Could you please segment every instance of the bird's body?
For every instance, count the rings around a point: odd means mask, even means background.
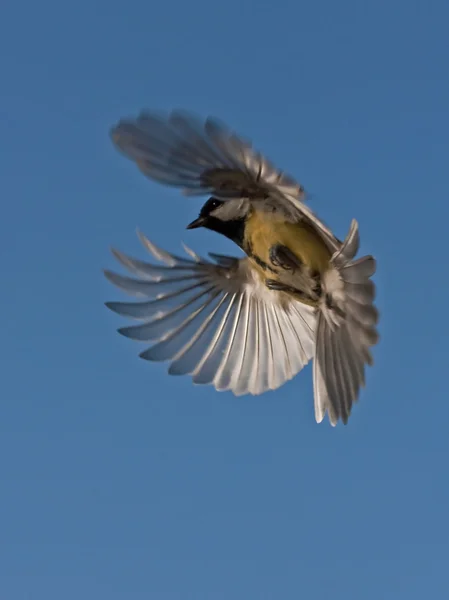
[[[273,280],[301,293],[286,292],[298,297],[307,304],[316,305],[318,298],[315,290],[322,274],[328,269],[331,254],[322,240],[313,228],[305,222],[301,221],[294,223],[286,221],[282,214],[262,209],[258,210],[256,206],[250,213],[247,220],[243,245],[243,249],[250,258],[256,270],[262,270],[264,278]],[[299,266],[295,268],[285,269],[273,262],[273,249],[280,246],[287,248],[295,257]]]
[[[371,278],[375,270],[375,261],[370,255],[354,260],[359,245],[358,226],[354,220],[343,243],[332,232],[305,204],[303,188],[292,179],[276,169],[247,143],[210,118],[203,123],[180,112],[162,117],[143,112],[137,119],[121,121],[112,131],[113,142],[151,179],[182,188],[189,194],[210,194],[199,215],[187,228],[206,227],[231,239],[247,254],[243,259],[211,254],[214,262],[205,261],[188,249],[191,260],[177,257],[157,248],[142,235],[143,244],[164,266],[151,265],[113,251],[121,263],[139,279],[134,279],[107,272],[107,278],[127,292],[150,299],[140,303],[107,303],[114,312],[141,320],[142,324],[120,329],[121,334],[141,341],[152,340],[158,342],[140,355],[149,360],[171,360],[171,374],[190,373],[196,383],[212,383],[217,390],[232,390],[235,394],[258,393],[277,388],[301,370],[314,357],[315,416],[320,422],[327,411],[333,425],[341,418],[346,423],[364,380],[365,364],[373,364],[369,348],[377,342],[377,312],[373,304],[375,290]]]

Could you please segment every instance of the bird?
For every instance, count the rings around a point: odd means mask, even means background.
[[[148,361],[168,361],[170,375],[191,375],[195,384],[212,384],[217,391],[229,390],[235,395],[257,395],[278,388],[298,374],[313,359],[313,390],[315,419],[319,424],[327,414],[332,427],[340,421],[346,423],[365,383],[365,366],[374,364],[371,349],[378,341],[378,311],[374,305],[376,289],[372,278],[376,270],[376,261],[370,254],[356,258],[360,242],[358,222],[352,219],[347,236],[342,242],[308,205],[304,187],[292,177],[276,167],[247,140],[213,117],[204,119],[184,110],[165,112],[145,110],[134,117],[120,119],[109,131],[114,146],[137,166],[144,175],[155,182],[178,188],[187,196],[208,196],[197,217],[186,229],[206,228],[225,236],[243,250],[243,258],[211,253],[205,259],[184,245],[185,257],[162,250],[138,231],[141,242],[154,259],[151,263],[134,258],[112,248],[113,255],[130,274],[125,276],[109,270],[104,271],[108,280],[127,294],[139,298],[137,302],[107,302],[106,306],[117,314],[139,321],[118,330],[122,335],[135,340],[153,343],[139,355]]]

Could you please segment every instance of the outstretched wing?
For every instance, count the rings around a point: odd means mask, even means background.
[[[340,418],[345,424],[349,417],[353,403],[358,399],[360,388],[365,385],[365,365],[373,363],[370,347],[376,344],[378,340],[377,324],[378,313],[374,305],[375,287],[371,279],[377,267],[373,256],[364,256],[354,261],[359,245],[358,223],[353,219],[349,233],[341,248],[331,259],[332,269],[324,275],[323,284],[324,294],[318,317],[316,337],[316,355],[314,361],[314,391],[316,420],[320,423],[327,411],[331,422],[334,426]]]
[[[244,197],[251,200],[272,199],[290,220],[307,219],[317,230],[333,253],[341,245],[330,230],[304,203],[304,189],[293,178],[278,169],[244,140],[215,119],[208,118],[204,122],[185,112],[175,111],[165,116],[146,111],[135,118],[121,120],[110,132],[114,143],[126,156],[134,161],[146,176],[161,183],[182,188],[186,194],[193,195],[209,194],[221,199]]]
[[[315,309],[295,301],[286,303],[278,293],[267,290],[247,260],[211,254],[214,262],[202,259],[186,248],[190,258],[183,258],[164,252],[139,233],[143,245],[163,265],[156,265],[131,258],[113,249],[114,255],[134,277],[127,277],[108,271],[104,272],[109,281],[130,295],[144,298],[143,302],[110,302],[106,305],[117,314],[138,320],[140,323],[119,329],[120,333],[134,340],[156,343],[139,354],[142,358],[153,361],[170,361],[169,373],[174,375],[191,374],[194,382],[200,384],[212,384],[218,390],[230,390],[237,395],[262,393],[269,389],[276,389],[299,372],[314,354]]]

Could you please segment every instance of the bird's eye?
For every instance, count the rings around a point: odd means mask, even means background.
[[[210,209],[212,210],[219,207],[222,203],[222,202],[216,199],[213,199],[210,204]]]
[[[204,204],[202,209],[201,211],[201,215],[207,217],[223,204],[223,202],[217,199],[212,197]]]

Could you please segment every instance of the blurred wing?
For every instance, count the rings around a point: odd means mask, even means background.
[[[332,233],[303,202],[304,190],[293,178],[278,169],[258,152],[251,145],[215,119],[208,118],[204,122],[185,112],[175,111],[165,116],[147,111],[132,119],[122,119],[110,132],[114,143],[127,157],[134,161],[146,176],[163,184],[180,187],[189,195],[212,195],[221,199],[241,197],[257,200],[271,198],[290,220],[307,219],[320,233],[332,252],[341,245]]]
[[[174,375],[191,374],[194,382],[200,384],[212,384],[218,390],[230,390],[237,395],[262,393],[269,389],[275,389],[294,376],[307,364],[314,352],[315,310],[296,301],[285,306],[278,293],[267,290],[252,269],[248,260],[212,254],[213,262],[202,259],[186,248],[191,258],[181,258],[159,249],[141,234],[140,239],[146,248],[163,265],[155,265],[128,257],[117,251],[113,251],[114,255],[136,278],[127,277],[106,271],[106,277],[115,285],[131,295],[146,298],[143,302],[110,302],[106,305],[116,313],[141,321],[141,323],[119,329],[120,333],[134,340],[156,343],[139,354],[142,358],[153,361],[170,361],[169,373]]]
[[[360,388],[365,385],[365,364],[373,365],[370,347],[377,343],[378,335],[376,327],[378,320],[378,313],[374,305],[375,287],[370,278],[375,273],[376,265],[374,257],[366,256],[354,261],[359,245],[358,225],[353,221],[348,236],[339,251],[330,259],[334,269],[323,282],[325,295],[318,318],[316,338],[316,354],[314,362],[314,387],[316,420],[321,423],[326,411],[333,426],[340,418],[345,424],[349,417],[353,403],[358,400]]]

